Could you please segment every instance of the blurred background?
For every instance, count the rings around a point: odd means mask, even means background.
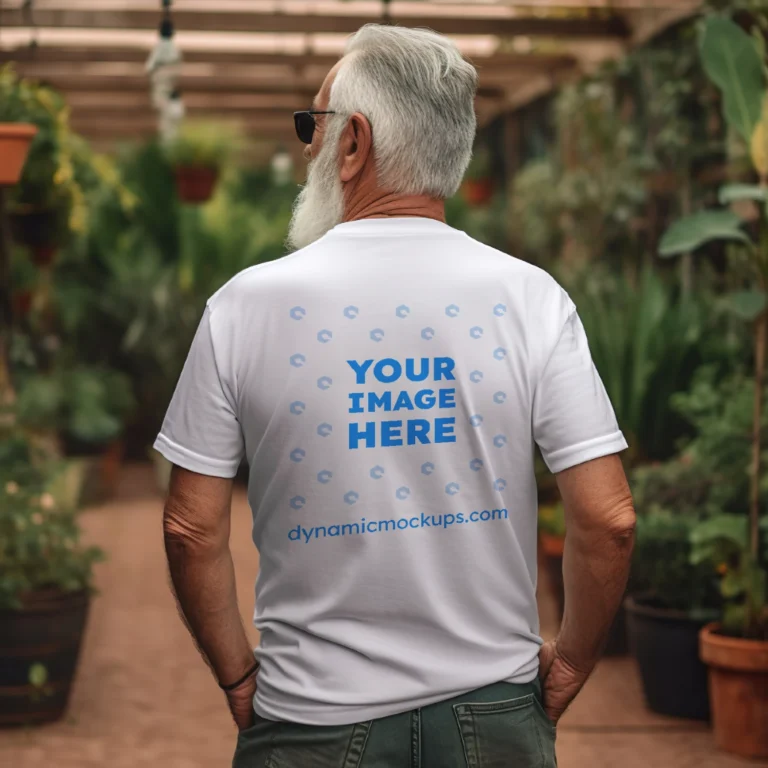
[[[161,534],[161,508],[170,468],[151,448],[207,298],[244,267],[282,256],[291,207],[306,170],[290,113],[307,108],[350,33],[371,20],[432,28],[451,36],[479,70],[478,135],[472,163],[459,194],[447,204],[449,224],[556,275],[579,307],[595,361],[632,449],[624,457],[640,517],[631,583],[603,662],[559,727],[558,754],[561,768],[658,766],[712,768],[768,762],[768,494],[765,390],[768,140],[767,0],[403,0],[180,0],[0,0],[0,765],[10,768],[195,767],[229,765],[236,737],[223,697],[185,632],[168,589]],[[556,634],[562,611],[563,514],[552,478],[540,464],[540,607],[545,638]],[[258,557],[250,540],[250,515],[242,482],[234,498],[232,539],[242,612],[249,630]]]

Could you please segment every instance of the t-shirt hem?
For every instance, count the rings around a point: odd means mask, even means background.
[[[171,462],[185,469],[201,474],[229,479],[234,477],[237,473],[241,461],[234,463],[205,457],[179,445],[160,432],[155,441],[153,447],[162,455]]]
[[[537,678],[539,667],[537,655],[532,662],[510,677],[487,680],[475,685],[466,685],[457,690],[417,698],[407,702],[385,703],[362,707],[358,706],[332,705],[312,703],[304,706],[271,700],[264,701],[265,695],[257,689],[253,702],[254,710],[259,717],[278,722],[289,722],[317,726],[343,726],[371,720],[376,720],[410,711],[449,700],[494,683],[503,682],[521,685],[530,683]]]
[[[557,473],[591,460],[617,453],[627,449],[628,445],[621,431],[616,432],[558,450],[545,456],[545,462],[552,473]]]

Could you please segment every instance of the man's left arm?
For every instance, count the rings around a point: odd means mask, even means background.
[[[231,501],[233,483],[231,479],[204,475],[174,466],[163,519],[164,542],[173,586],[181,614],[198,648],[221,685],[230,685],[242,679],[254,665],[254,656],[239,613],[233,562],[229,546]],[[253,722],[252,698],[256,687],[255,671],[226,696],[238,729],[248,728]]]

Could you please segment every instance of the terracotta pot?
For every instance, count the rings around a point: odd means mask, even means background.
[[[481,206],[487,204],[493,196],[494,190],[494,184],[492,179],[487,178],[485,179],[471,179],[465,180],[462,186],[463,197],[468,204],[474,206]]]
[[[558,536],[540,531],[540,540],[543,553],[548,557],[559,558],[563,558],[564,546],[564,537]]]
[[[38,130],[35,125],[23,123],[0,123],[0,186],[13,186],[19,181],[31,142]]]
[[[709,624],[702,629],[699,638],[700,658],[709,668],[709,686],[715,742],[719,749],[747,758],[768,758],[768,641],[759,641],[730,637],[720,634],[720,624]]]
[[[211,197],[216,185],[218,177],[218,169],[214,167],[194,166],[176,166],[174,172],[178,197],[182,202],[196,204],[207,202]]]
[[[18,318],[24,317],[28,314],[32,307],[33,295],[30,289],[14,292],[12,302],[14,315]]]
[[[44,589],[23,596],[21,609],[0,611],[0,726],[28,725],[59,720],[66,710],[76,670],[91,597],[86,592],[64,593],[57,589]],[[45,669],[46,680],[36,686],[30,679],[30,673],[39,664]]]

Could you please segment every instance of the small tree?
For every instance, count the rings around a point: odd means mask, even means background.
[[[699,52],[707,75],[722,92],[723,110],[729,129],[745,142],[752,166],[759,176],[758,184],[730,184],[720,189],[719,202],[732,208],[700,211],[678,221],[667,230],[660,244],[659,255],[669,257],[691,252],[712,241],[726,241],[734,246],[747,269],[748,289],[726,295],[727,304],[732,311],[754,326],[754,389],[749,511],[748,526],[742,518],[728,514],[705,522],[693,536],[694,559],[738,557],[737,578],[722,579],[722,595],[732,603],[724,618],[726,629],[753,638],[768,637],[768,617],[766,613],[766,573],[760,563],[760,516],[761,430],[765,376],[765,350],[768,333],[768,96],[766,92],[765,41],[759,30],[750,36],[731,20],[720,16],[712,16],[705,21]],[[757,208],[756,238],[750,237],[745,229],[744,206],[753,212]]]

